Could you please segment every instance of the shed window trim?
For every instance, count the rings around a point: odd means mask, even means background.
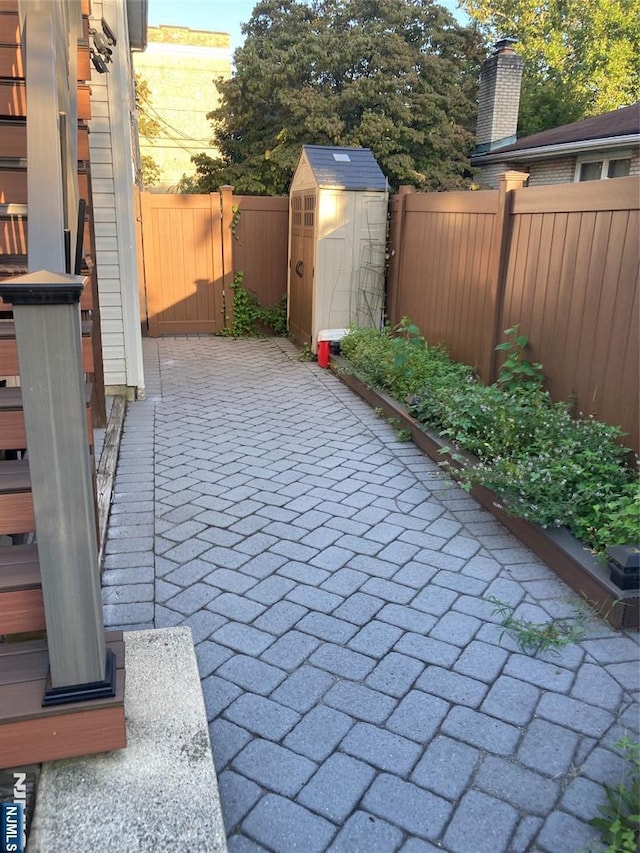
[[[603,153],[600,154],[594,153],[577,157],[574,178],[574,182],[584,182],[582,175],[583,166],[591,164],[601,164],[600,174],[599,178],[585,179],[588,180],[609,179],[609,171],[611,163],[619,161],[628,161],[630,167],[633,154],[629,149],[607,154]]]

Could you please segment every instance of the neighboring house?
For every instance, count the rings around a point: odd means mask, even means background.
[[[496,44],[492,55],[482,64],[475,149],[471,157],[471,164],[478,169],[478,183],[493,188],[497,187],[497,176],[508,169],[529,172],[529,185],[555,184],[640,175],[640,102],[599,116],[595,116],[518,139],[516,135],[523,61],[513,50],[511,40],[505,39]]]
[[[160,179],[156,186],[149,189],[169,191],[178,184],[184,174],[191,175],[196,171],[190,157],[202,153],[211,154],[211,126],[206,114],[218,106],[219,97],[215,82],[219,78],[228,79],[231,75],[231,46],[229,33],[190,30],[186,27],[161,26],[147,28],[148,44],[145,53],[135,55],[134,62],[136,72],[147,82],[150,92],[150,105],[144,107],[150,118],[156,120],[159,126],[159,135],[150,142],[141,137],[140,144],[141,154],[151,156],[160,168]]]
[[[126,393],[131,397],[143,395],[144,387],[136,244],[136,212],[134,198],[135,177],[139,164],[132,57],[131,50],[144,50],[146,43],[146,4],[140,0],[92,0],[89,22],[91,48],[96,47],[96,36],[102,33],[103,18],[117,38],[105,73],[92,68],[91,83],[91,115],[89,136],[99,298],[100,303],[105,387],[108,392]]]

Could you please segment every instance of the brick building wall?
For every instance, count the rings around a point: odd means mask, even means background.
[[[529,186],[569,183],[574,181],[576,162],[576,156],[538,162],[528,165],[523,170],[529,172],[530,177],[528,182]]]
[[[532,163],[515,162],[511,163],[505,162],[488,164],[477,169],[476,176],[476,183],[480,188],[494,189],[498,187],[498,176],[502,173],[509,170],[523,171],[530,174],[528,186],[550,185],[570,183],[575,180],[577,157],[575,156],[563,157],[551,160],[544,160]],[[640,154],[636,153],[631,157],[630,176],[640,176]],[[610,157],[616,157],[612,153]]]
[[[228,79],[231,74],[231,54],[230,35],[226,33],[191,30],[184,27],[161,26],[148,28],[148,43],[146,51],[134,55],[135,71],[140,74],[149,85],[152,109],[149,114],[160,123],[160,135],[150,143],[140,137],[140,154],[152,156],[162,171],[158,188],[168,190],[176,185],[184,174],[192,175],[195,169],[190,157],[202,152],[210,155],[214,152],[209,143],[212,133],[211,125],[205,115],[219,105],[219,95],[214,81],[218,78]]]

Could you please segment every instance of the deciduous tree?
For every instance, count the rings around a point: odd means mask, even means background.
[[[135,77],[135,99],[139,134],[151,143],[160,134],[160,124],[151,111],[151,92],[147,80],[136,72]],[[151,155],[143,154],[140,158],[140,179],[143,186],[152,186],[156,184],[160,176],[160,167]]]
[[[468,156],[473,144],[476,115],[475,99],[482,42],[475,31],[458,25],[448,11],[431,0],[263,0],[255,6],[251,19],[243,28],[247,40],[235,53],[236,74],[228,81],[217,84],[222,96],[221,106],[209,114],[220,157],[196,156],[197,178],[187,189],[210,191],[227,182],[240,192],[261,194],[286,193],[302,144],[370,146],[393,187],[405,182],[422,188],[437,189],[462,186],[469,180]]]
[[[478,25],[488,41],[503,36],[510,36],[517,39],[516,49],[525,59],[521,105],[519,135],[525,135],[591,115],[595,115],[634,103],[640,98],[640,5],[637,0],[460,0],[460,5]]]

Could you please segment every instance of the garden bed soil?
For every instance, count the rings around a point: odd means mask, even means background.
[[[621,590],[610,579],[608,566],[597,560],[566,528],[546,529],[536,524],[508,515],[494,492],[482,486],[475,486],[471,491],[472,496],[539,557],[562,579],[615,628],[640,628],[640,592],[636,590]],[[441,451],[453,444],[424,426],[409,414],[405,407],[382,391],[370,388],[353,374],[351,364],[343,356],[331,356],[330,367],[340,380],[372,406],[380,409],[387,418],[393,418],[399,428],[408,430],[415,445],[437,462],[447,459],[454,468],[460,464]],[[455,451],[471,460],[476,458],[464,451]]]

